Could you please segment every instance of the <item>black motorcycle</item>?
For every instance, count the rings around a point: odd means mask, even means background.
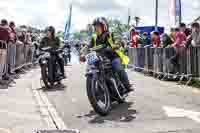
[[[39,63],[41,68],[41,74],[43,82],[44,83],[46,88],[52,88],[52,87],[56,82],[58,83],[63,79],[65,79],[60,75],[62,75],[60,66],[57,61],[57,56],[60,56],[61,52],[62,54],[63,49],[54,49],[47,47],[48,48],[44,48],[39,51],[41,51],[39,59]]]
[[[111,104],[115,102],[121,103],[125,103],[125,99],[128,95],[125,93],[126,89],[123,84],[120,80],[118,75],[114,71],[113,73],[111,61],[105,55],[105,54],[98,51],[99,52],[92,52],[86,56],[87,62],[88,64],[86,73],[87,81],[86,80],[87,93],[91,106],[94,108],[95,112],[102,116],[108,115],[111,110]]]

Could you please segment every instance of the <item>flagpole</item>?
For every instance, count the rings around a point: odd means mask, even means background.
[[[71,22],[72,12],[72,4],[71,2],[70,7],[68,19],[65,26],[65,31],[64,40],[68,39],[71,26]]]
[[[183,1],[179,0],[179,6],[180,10],[179,14],[180,12],[179,16],[180,14],[179,19],[179,23],[183,22],[182,21],[182,2]]]
[[[155,11],[155,31],[158,31],[158,0],[156,0]]]

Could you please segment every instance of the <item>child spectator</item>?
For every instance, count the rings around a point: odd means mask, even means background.
[[[152,45],[155,49],[156,48],[160,47],[160,43],[161,43],[160,39],[159,32],[154,31],[154,32],[151,33],[151,39]]]

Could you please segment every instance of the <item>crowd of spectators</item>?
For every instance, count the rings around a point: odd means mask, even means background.
[[[11,71],[11,67],[17,65],[16,62],[16,54],[18,47],[16,46],[24,47],[23,50],[24,51],[18,50],[18,52],[20,51],[25,53],[25,51],[29,51],[29,50],[25,50],[27,45],[32,46],[33,42],[37,41],[37,39],[39,35],[39,33],[37,33],[29,28],[28,26],[16,27],[15,22],[13,21],[8,22],[6,19],[2,19],[0,22],[0,42],[1,40],[0,46],[1,52],[0,61],[1,63],[0,72],[5,71],[4,65],[2,64],[7,64],[7,71],[5,76],[4,74],[4,78],[6,79],[10,76],[7,75],[10,75],[15,74]],[[4,53],[6,54],[2,54],[2,50],[5,49],[6,49]],[[27,52],[29,53],[31,52]],[[26,60],[25,58],[24,60]],[[23,62],[22,60],[21,62]],[[19,61],[18,63],[20,63]]]
[[[199,23],[195,22],[189,27],[191,28],[187,27],[185,23],[181,23],[179,27],[175,28],[172,28],[169,34],[165,33],[161,34],[159,32],[155,31],[153,31],[149,36],[147,32],[141,33],[137,31],[133,28],[131,30],[131,47],[135,48],[136,47],[152,47],[156,48],[160,47],[165,48],[174,47],[172,48],[178,49],[182,47],[187,47],[185,48],[191,47],[195,47],[200,46],[200,27]]]
[[[17,42],[29,45],[31,45],[31,42],[36,41],[36,37],[37,37],[36,33],[32,33],[34,32],[28,29],[22,29],[18,28],[18,30],[16,30],[16,26],[14,21],[12,21],[8,22],[6,19],[2,19],[0,25],[0,40],[4,41],[8,43],[8,42],[12,42],[13,44]]]
[[[184,55],[185,55],[188,48],[193,47],[200,47],[200,24],[196,22],[195,22],[188,26],[187,27],[185,23],[182,23],[178,26],[180,27],[172,28],[169,34],[165,33],[161,34],[159,32],[155,31],[148,35],[148,33],[142,33],[138,32],[134,29],[131,29],[131,43],[130,47],[135,48],[143,48],[147,47],[156,48],[171,48],[173,49],[175,53],[169,60],[172,65],[173,65],[174,71],[175,72],[176,70],[177,72],[180,67],[180,59],[185,59]]]

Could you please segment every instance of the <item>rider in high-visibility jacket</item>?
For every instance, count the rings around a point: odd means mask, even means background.
[[[127,93],[132,91],[134,90],[132,87],[132,86],[129,81],[128,76],[122,64],[126,65],[129,63],[129,59],[120,49],[121,46],[114,43],[113,34],[108,31],[108,25],[107,20],[103,17],[99,17],[101,18],[96,18],[93,23],[93,25],[95,28],[96,34],[93,35],[90,46],[88,47],[93,48],[109,48],[114,49],[109,51],[109,52],[105,50],[106,51],[105,53],[107,57],[111,59],[112,63],[113,70],[119,74],[120,79],[124,85],[127,89]]]

